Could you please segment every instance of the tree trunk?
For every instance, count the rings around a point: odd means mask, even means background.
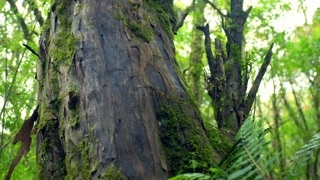
[[[213,102],[215,113],[215,118],[219,128],[224,130],[231,135],[234,136],[240,128],[244,121],[249,115],[259,87],[263,77],[271,60],[273,43],[270,47],[248,93],[247,92],[248,83],[251,71],[250,59],[245,58],[243,43],[244,39],[244,29],[246,21],[252,8],[250,7],[244,11],[243,8],[243,0],[231,0],[230,7],[230,12],[224,14],[212,1],[204,0],[209,4],[218,12],[222,19],[222,26],[227,38],[227,42],[224,49],[222,42],[219,39],[215,38],[215,55],[213,54],[211,46],[211,41],[209,25],[197,28],[204,32],[205,40],[205,48],[210,71],[210,75],[208,78],[207,90]]]
[[[202,43],[198,43],[203,40],[202,34],[196,27],[196,25],[203,24],[205,23],[204,12],[203,14],[206,4],[204,1],[197,1],[195,5],[194,6],[194,13],[192,21],[193,25],[192,30],[190,49],[191,48],[189,63],[190,74],[186,77],[191,80],[189,80],[191,89],[194,94],[195,98],[197,104],[200,105],[202,101],[202,95],[203,93],[201,77],[203,72],[203,68],[202,59],[204,51],[204,48]]]
[[[39,91],[38,98],[40,107],[39,114],[40,118],[37,127],[37,160],[40,168],[39,173],[40,179],[60,179],[64,176],[68,179],[166,179],[173,174],[194,170],[199,171],[209,168],[214,161],[219,161],[219,156],[210,145],[195,105],[189,97],[180,78],[174,56],[173,36],[171,30],[172,1],[136,0],[80,1],[56,0],[51,9],[51,13],[40,40],[40,58],[37,70],[37,78],[39,82]]]

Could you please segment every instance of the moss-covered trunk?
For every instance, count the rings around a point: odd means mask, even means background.
[[[40,57],[37,74],[39,82],[39,113],[40,119],[37,125],[37,153],[40,179],[60,179],[64,177],[68,179],[122,179],[165,179],[172,174],[194,170],[202,170],[210,167],[211,163],[219,160],[219,156],[214,151],[208,140],[199,115],[180,78],[175,61],[171,29],[172,17],[172,1],[166,1],[138,0],[80,1],[56,0],[40,41]]]

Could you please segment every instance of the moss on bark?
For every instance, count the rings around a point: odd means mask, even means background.
[[[157,114],[160,130],[160,139],[163,144],[171,170],[172,174],[187,172],[204,172],[214,165],[214,162],[220,157],[214,150],[207,140],[206,133],[202,128],[204,128],[194,118],[194,112],[190,106],[191,102],[185,102],[185,98],[181,98],[171,97],[170,100],[164,99],[162,100],[160,108]]]

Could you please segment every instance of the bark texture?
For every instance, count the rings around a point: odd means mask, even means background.
[[[211,166],[214,160],[218,161],[219,157],[214,151],[207,138],[201,121],[193,103],[186,91],[180,78],[174,56],[174,49],[171,30],[172,1],[134,0],[118,0],[101,1],[79,0],[75,1],[63,0],[58,0],[53,4],[51,14],[40,42],[40,58],[37,75],[39,82],[39,102],[40,106],[37,139],[37,153],[41,179],[60,179],[64,177],[71,179],[166,179],[172,174],[191,170],[190,164],[192,160],[200,163],[195,169],[202,170]]]

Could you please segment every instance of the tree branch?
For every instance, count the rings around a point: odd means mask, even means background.
[[[177,12],[177,19],[175,24],[173,28],[173,33],[176,34],[179,29],[183,26],[184,22],[185,19],[190,12],[194,9],[195,1],[196,0],[193,0],[190,6],[185,9],[185,10],[181,12]]]
[[[215,64],[215,59],[213,55],[211,44],[210,32],[209,25],[210,24],[206,24],[206,26],[196,26],[196,28],[200,30],[204,33],[205,39],[205,49],[208,62],[210,71],[211,73],[211,78],[214,71],[215,72],[214,70]]]
[[[22,45],[25,46],[30,52],[31,50],[31,54],[32,53],[38,57],[40,60],[40,57],[38,53],[36,53],[36,51],[32,49],[29,45],[25,44]]]
[[[21,27],[24,35],[25,39],[29,41],[30,39],[31,41],[31,38],[29,30],[23,18],[19,12],[17,7],[14,1],[12,0],[8,0],[11,9],[16,16]]]
[[[32,10],[35,17],[35,18],[41,27],[44,23],[44,19],[41,15],[41,12],[40,12],[38,7],[35,1],[36,0],[27,0],[25,1],[29,4],[29,8]]]
[[[227,15],[222,12],[214,3],[209,1],[210,0],[203,0],[206,2],[210,5],[212,6],[212,8],[216,10],[221,17],[227,18]]]
[[[270,64],[272,55],[273,54],[272,50],[274,43],[272,43],[264,59],[264,61],[261,66],[257,75],[249,92],[246,101],[246,105],[245,114],[249,114],[251,108],[254,101],[259,88],[261,82],[269,64]]]
[[[244,20],[246,21],[252,9],[252,6],[250,6],[244,13],[245,17],[244,15]]]

